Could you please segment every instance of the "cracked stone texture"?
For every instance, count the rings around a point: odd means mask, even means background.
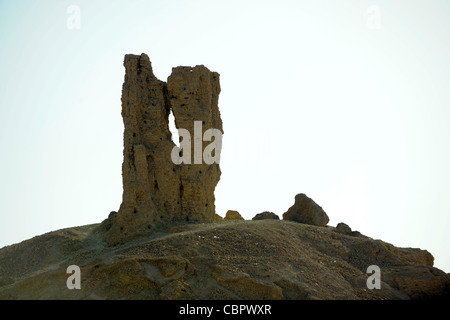
[[[194,164],[194,121],[202,121],[202,135],[209,128],[219,129],[223,133],[222,122],[218,106],[218,99],[220,91],[219,74],[203,66],[173,68],[167,82],[158,80],[154,75],[149,57],[145,54],[137,55],[127,54],[124,59],[125,77],[122,92],[122,114],[124,125],[124,159],[122,167],[123,185],[123,199],[118,213],[106,220],[108,245],[120,244],[141,235],[152,233],[160,226],[173,222],[213,222],[215,216],[214,191],[221,174],[219,164]],[[187,129],[191,135],[191,164],[176,164],[172,161],[171,152],[175,146],[169,127],[169,112],[173,112],[177,129]],[[202,141],[202,150],[212,142]]]

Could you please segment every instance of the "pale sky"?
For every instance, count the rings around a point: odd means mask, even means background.
[[[121,89],[124,78],[123,58],[126,53],[149,54],[156,77],[166,82],[172,67],[202,65],[220,73],[222,90],[219,101],[224,131],[221,163],[222,177],[216,188],[216,212],[223,217],[228,209],[238,210],[247,220],[263,211],[272,211],[281,216],[294,202],[295,194],[305,193],[323,207],[330,218],[330,227],[344,221],[354,230],[400,247],[414,247],[428,250],[435,258],[435,266],[450,273],[450,256],[448,252],[450,218],[450,2],[446,0],[408,0],[178,1],[23,1],[1,0],[0,6],[0,248],[53,230],[101,222],[113,210],[118,211],[122,198],[123,123],[121,116]]]

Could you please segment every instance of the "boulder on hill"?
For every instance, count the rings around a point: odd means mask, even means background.
[[[240,214],[238,211],[232,210],[228,210],[224,219],[225,220],[244,220],[244,219]]]
[[[266,211],[263,212],[258,214],[253,217],[252,220],[259,220],[272,219],[279,220],[279,216],[272,212]]]
[[[325,226],[329,222],[329,218],[323,209],[315,202],[304,194],[304,193],[295,195],[295,201],[294,205],[289,208],[288,211],[283,214],[283,219],[311,225],[320,226]]]

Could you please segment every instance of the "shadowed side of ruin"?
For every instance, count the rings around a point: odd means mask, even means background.
[[[176,146],[169,129],[169,114],[173,112],[177,129],[185,129],[194,135],[194,120],[202,123],[201,137],[207,129],[217,129],[223,132],[222,123],[218,106],[218,98],[220,91],[219,74],[211,71],[203,66],[173,68],[172,73],[167,82],[158,80],[153,73],[151,63],[147,54],[135,55],[127,54],[124,59],[125,77],[122,92],[122,114],[124,125],[124,144],[122,173],[123,181],[123,199],[118,213],[107,219],[107,241],[109,245],[119,244],[136,237],[154,232],[158,227],[173,222],[212,222],[215,214],[214,190],[220,178],[221,172],[218,164],[195,163],[193,151],[191,164],[175,164],[171,157],[172,152]],[[208,143],[202,141],[202,148]]]

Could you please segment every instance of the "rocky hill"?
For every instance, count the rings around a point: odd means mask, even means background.
[[[450,276],[433,266],[433,256],[425,250],[399,247],[364,236],[342,222],[335,227],[327,226],[329,218],[323,209],[305,194],[296,194],[294,204],[280,217],[272,212],[262,212],[249,221],[243,219],[239,212],[229,209],[224,219],[216,214],[214,191],[222,173],[219,167],[223,129],[218,104],[220,89],[219,75],[203,66],[174,68],[166,83],[154,77],[149,57],[143,54],[124,56],[125,76],[122,93],[122,114],[124,122],[123,200],[118,212],[113,211],[102,223],[55,231],[0,249],[0,299],[411,299],[450,298]],[[181,137],[179,146],[173,141],[167,119],[172,112]]]
[[[165,231],[131,241],[119,246],[108,246],[104,236],[104,226],[100,224],[65,229],[45,234],[0,250],[0,299],[421,299],[450,297],[450,276],[434,267],[432,254],[424,250],[408,248],[399,248],[379,240],[375,240],[345,228],[321,227],[283,220],[266,219],[253,221],[225,220],[212,223],[190,223],[170,226]],[[69,290],[66,284],[69,275],[66,268],[71,265],[78,265],[81,271],[81,290]],[[380,268],[381,289],[369,289],[367,285],[367,267],[375,264]]]

